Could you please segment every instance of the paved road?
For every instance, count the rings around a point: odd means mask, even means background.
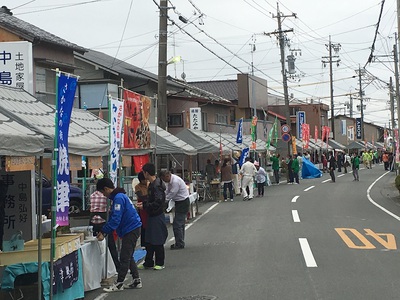
[[[140,290],[128,290],[111,294],[103,294],[100,290],[87,293],[85,299],[149,299],[153,300],[182,299],[225,299],[233,300],[249,299],[332,299],[339,300],[352,299],[400,299],[400,258],[398,248],[400,217],[399,194],[393,185],[395,175],[384,171],[380,164],[371,170],[361,169],[359,182],[352,182],[352,174],[337,173],[336,183],[331,183],[327,174],[318,179],[302,180],[299,185],[282,185],[267,187],[265,196],[245,203],[237,196],[234,202],[204,203],[200,209],[204,213],[188,226],[186,240],[187,246],[184,250],[172,251],[166,248],[166,269],[159,271],[147,270],[141,272],[144,287]],[[208,298],[193,298],[194,295],[211,296]]]

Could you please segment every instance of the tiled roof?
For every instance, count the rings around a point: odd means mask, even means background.
[[[0,10],[0,27],[13,33],[19,36],[24,39],[33,43],[44,42],[48,43],[62,47],[68,48],[82,53],[86,51],[86,49],[82,47],[70,42],[48,32],[33,25],[6,13]]]
[[[206,81],[190,82],[189,84],[191,85],[210,92],[214,94],[229,100],[238,100],[238,95],[237,80],[218,80],[216,81]]]

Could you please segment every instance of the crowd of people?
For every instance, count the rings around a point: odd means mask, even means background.
[[[175,243],[169,246],[171,250],[185,249],[185,224],[190,205],[188,188],[183,179],[167,170],[162,170],[157,177],[155,165],[147,162],[138,175],[139,182],[134,188],[138,200],[135,206],[122,188],[115,187],[110,178],[98,178],[95,191],[91,196],[91,206],[90,225],[93,226],[94,233],[100,241],[107,237],[107,244],[118,274],[117,281],[109,287],[103,290],[107,292],[121,291],[125,288],[133,289],[142,287],[142,282],[138,270],[148,269],[161,270],[165,268],[165,245],[168,235],[165,219],[166,205],[169,201],[169,207],[174,207],[173,231],[175,239]],[[271,182],[268,174],[258,161],[254,161],[251,157],[247,157],[240,168],[227,157],[220,168],[218,159],[213,165],[209,159],[205,168],[207,183],[219,178],[223,191],[223,201],[234,201],[234,196],[239,190],[245,202],[254,198],[254,183],[256,183],[257,197],[264,197],[264,185],[280,184],[282,175],[286,174],[287,184],[299,184],[302,177],[303,164],[305,160],[311,161],[311,154],[307,152],[281,157],[279,153],[268,154],[267,159],[271,162],[274,180]],[[359,181],[359,172],[360,164],[364,163],[365,168],[371,169],[374,164],[383,162],[385,170],[392,170],[393,154],[385,151],[381,153],[370,150],[359,154],[355,152],[351,154],[340,151],[321,153],[322,172],[329,172],[332,184],[336,181],[335,171],[347,173],[350,167],[355,181]],[[141,246],[147,251],[143,264],[136,265],[133,255],[139,237]],[[128,284],[123,284],[129,269],[132,276],[132,282]],[[121,240],[121,247],[119,257],[116,247],[115,241],[118,236]],[[107,199],[111,200],[107,214]]]

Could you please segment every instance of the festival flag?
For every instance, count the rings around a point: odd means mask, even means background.
[[[253,116],[251,124],[251,128],[252,144],[251,149],[256,149],[256,142],[257,136],[256,132],[257,128],[257,123],[258,119],[257,116]]]
[[[386,150],[387,146],[387,138],[388,136],[386,126],[385,124],[384,133],[384,147]]]
[[[292,152],[293,154],[297,154],[296,138],[295,136],[292,136]]]
[[[98,116],[99,118],[104,120],[104,117],[103,112],[101,107],[100,105]]]
[[[373,146],[375,146],[374,137],[373,133],[372,135],[371,142]]]
[[[239,164],[240,168],[245,162],[245,160],[249,155],[249,148],[244,148],[241,153],[241,155],[239,159]]]
[[[119,162],[119,152],[121,148],[121,139],[123,123],[124,111],[124,102],[117,99],[110,97],[109,100],[110,123],[109,142],[110,146],[109,161],[109,177],[113,182],[115,187],[117,187],[117,183]]]
[[[237,134],[236,143],[238,144],[242,144],[243,140],[243,119],[242,117],[239,121]]]
[[[315,144],[317,144],[318,138],[318,128],[316,124],[315,126],[315,133],[314,131]]]
[[[329,136],[330,132],[330,127],[326,126],[325,125],[326,139],[326,148],[328,149]]]
[[[266,142],[266,149],[269,150],[271,144],[273,132],[275,132],[275,145],[277,142],[278,137],[277,130],[277,118],[276,116],[275,121],[268,134],[268,138]]]
[[[60,72],[56,72],[56,111],[55,124],[54,153],[54,160],[56,163],[55,169],[53,166],[53,183],[55,187],[53,197],[53,205],[56,209],[55,216],[55,223],[60,226],[65,226],[69,225],[69,205],[70,183],[70,168],[68,148],[68,143],[69,127],[78,79],[70,74],[65,74]]]
[[[399,136],[399,130],[397,129],[393,129],[395,136],[396,149],[395,154],[396,152],[395,158],[395,162],[398,163],[400,162],[400,153]]]
[[[326,126],[322,126],[322,133],[321,140],[324,142],[326,134]]]

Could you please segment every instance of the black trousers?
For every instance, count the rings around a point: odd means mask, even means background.
[[[146,267],[153,267],[154,265],[163,266],[164,266],[165,260],[165,252],[164,245],[152,245],[147,243],[146,248],[146,253],[145,262],[142,264]]]
[[[133,279],[139,278],[139,275],[136,263],[134,260],[133,255],[136,245],[138,239],[139,239],[141,228],[139,227],[122,237],[122,243],[120,257],[120,263],[121,265],[118,274],[117,282],[124,282],[127,273],[129,268]]]
[[[334,181],[335,183],[335,174],[334,169],[329,169],[329,173],[331,177],[333,183]]]
[[[263,196],[264,194],[264,187],[265,183],[257,183],[258,191],[258,195],[259,195]]]
[[[273,170],[275,181],[278,185],[279,181],[279,169],[277,170]]]

